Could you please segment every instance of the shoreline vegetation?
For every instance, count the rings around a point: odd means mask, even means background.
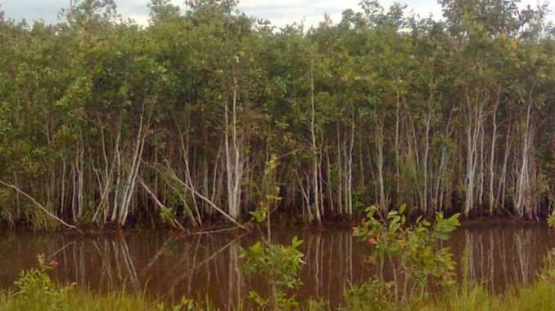
[[[187,228],[183,230],[178,230],[174,227],[169,225],[159,224],[154,227],[149,227],[137,226],[125,228],[107,225],[100,227],[96,224],[80,224],[76,225],[76,229],[59,227],[55,229],[41,229],[28,224],[15,226],[5,223],[0,225],[0,230],[7,232],[26,232],[50,234],[74,234],[88,236],[101,236],[122,235],[144,232],[164,232],[173,233],[179,236],[210,234],[234,234],[251,233],[255,234],[260,231],[257,227],[257,223],[251,220],[251,222],[245,223],[246,228],[234,227],[224,223],[217,223],[196,228]],[[461,219],[459,228],[464,229],[505,227],[524,227],[541,225],[548,227],[549,225],[546,220],[527,220],[517,217],[476,217],[478,218]],[[324,230],[339,228],[349,229],[357,226],[361,220],[352,220],[346,221],[324,222],[318,224],[314,224],[283,222],[271,223],[270,230],[293,228],[319,229]]]
[[[239,310],[555,310],[555,250],[546,253],[544,269],[535,284],[499,296],[463,281],[457,284],[453,254],[444,242],[457,227],[545,222],[555,228],[555,88],[555,30],[547,20],[547,5],[522,7],[518,0],[439,0],[444,20],[409,15],[409,8],[397,4],[385,9],[377,1],[362,0],[358,9],[344,11],[338,24],[326,17],[315,27],[294,24],[278,29],[270,23],[238,12],[236,0],[186,0],[184,11],[167,0],[151,0],[148,26],[120,18],[114,0],[77,0],[61,12],[59,23],[15,21],[0,12],[0,224],[19,230],[58,231],[82,234],[129,233],[143,228],[170,229],[181,235],[245,230],[261,236],[256,243],[241,250],[236,272],[256,276],[267,285],[268,292],[251,290]],[[365,282],[345,290],[341,307],[332,309],[327,301],[297,301],[304,255],[298,247],[304,242],[296,237],[288,244],[272,244],[273,225],[324,225],[335,221],[355,228],[353,232],[368,249],[367,263],[380,272]],[[58,263],[38,256],[38,267],[23,271],[11,291],[0,291],[0,310],[206,310],[216,310],[207,296],[206,302],[184,299],[173,306],[122,290],[100,295],[77,285],[59,285],[49,276]],[[384,265],[392,269],[393,281],[383,276]]]
[[[170,227],[186,231],[224,223],[242,228],[252,218],[267,218],[267,224],[295,219],[302,223],[317,224],[336,219],[361,220],[366,207],[375,204],[382,216],[406,203],[411,221],[423,216],[432,219],[437,212],[447,215],[461,213],[463,219],[508,216],[534,221],[550,217],[555,199],[555,149],[554,114],[555,40],[546,16],[547,6],[521,7],[518,1],[441,0],[444,20],[414,17],[400,4],[384,9],[377,1],[364,0],[358,9],[346,10],[338,24],[326,18],[314,28],[296,24],[280,28],[237,11],[234,0],[188,0],[184,11],[165,0],[152,0],[148,26],[121,19],[112,0],[82,0],[63,10],[57,23],[15,21],[0,13],[0,221],[14,226],[28,225],[38,229],[75,228],[80,224],[93,224],[99,228]]]
[[[555,304],[552,298],[555,294],[555,288],[552,282],[542,280],[537,283],[528,287],[514,290],[502,295],[493,295],[486,290],[477,287],[472,290],[453,294],[428,301],[418,301],[409,306],[392,305],[386,308],[337,309],[337,310],[368,311],[374,310],[381,311],[408,311],[415,310],[438,311],[549,311],[555,309]],[[208,303],[200,304],[187,300],[175,305],[150,300],[144,296],[122,293],[101,294],[75,289],[65,297],[61,307],[54,309],[46,309],[35,301],[24,300],[15,293],[0,292],[0,309],[7,311],[48,311],[52,310],[67,311],[73,310],[94,311],[181,311],[185,310],[208,311],[224,311],[212,306]],[[298,310],[309,311],[335,311],[335,309],[328,308],[316,303],[312,303],[308,306],[299,308]],[[248,310],[238,307],[234,311]]]
[[[555,289],[552,282],[541,281],[534,285],[513,291],[507,294],[494,296],[478,287],[469,292],[458,293],[439,299],[426,302],[420,301],[410,306],[403,307],[396,305],[383,309],[371,308],[352,309],[352,311],[408,311],[415,310],[438,311],[549,311],[555,309],[555,304],[552,298],[555,294]],[[95,311],[180,311],[184,310],[207,311],[224,311],[215,307],[211,307],[209,303],[202,305],[196,304],[188,300],[178,305],[170,305],[150,300],[143,296],[123,293],[99,294],[77,290],[67,295],[61,308],[55,309],[46,309],[37,304],[29,304],[21,298],[16,295],[8,293],[0,293],[0,309],[7,311],[46,311],[55,310],[68,311],[72,310]],[[336,311],[330,308],[321,307],[317,303],[297,310],[310,311]],[[247,310],[239,307],[232,311],[239,311]],[[337,309],[342,311],[347,309]]]

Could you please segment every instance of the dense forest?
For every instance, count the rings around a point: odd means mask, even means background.
[[[444,18],[420,18],[399,4],[385,9],[376,1],[363,0],[357,10],[345,10],[338,24],[325,17],[316,28],[297,24],[279,28],[238,11],[234,0],[188,0],[184,11],[165,0],[151,0],[149,25],[142,25],[119,17],[113,0],[83,0],[62,11],[58,23],[16,21],[0,13],[0,219],[7,224],[31,224],[40,228],[87,223],[127,225],[168,223],[181,227],[202,226],[218,220],[239,224],[259,214],[294,218],[312,223],[355,217],[371,204],[385,212],[406,204],[412,214],[427,215],[437,212],[461,212],[466,217],[482,215],[511,215],[533,220],[549,215],[555,202],[555,38],[546,19],[546,6],[523,8],[517,0],[440,0]]]

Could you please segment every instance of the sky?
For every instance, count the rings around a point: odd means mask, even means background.
[[[342,11],[346,9],[358,9],[359,0],[241,0],[238,8],[249,15],[270,20],[275,26],[283,26],[295,22],[302,22],[306,25],[317,25],[323,18],[324,14],[328,14],[335,22],[340,20]],[[18,20],[25,19],[29,21],[40,19],[50,22],[58,21],[58,14],[61,8],[68,7],[70,0],[0,0],[0,6],[6,16]],[[140,24],[146,25],[148,21],[148,4],[151,0],[116,0],[118,11],[124,18],[132,18]],[[385,7],[397,2],[408,5],[408,11],[426,18],[430,14],[437,18],[441,18],[441,7],[437,4],[437,0],[383,0],[379,2]],[[523,5],[530,4],[534,6],[544,1],[540,0],[522,0]],[[555,3],[549,6],[551,11],[548,20],[555,21]],[[176,4],[181,5],[185,0],[171,0]]]

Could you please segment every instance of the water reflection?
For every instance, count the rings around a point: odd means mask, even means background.
[[[514,285],[528,285],[536,279],[538,270],[542,268],[545,251],[553,246],[548,229],[541,226],[529,226],[518,228],[505,228],[461,230],[454,233],[451,242],[454,253],[459,264],[458,274],[461,281],[468,281],[469,286],[480,284],[494,292],[501,292]]]
[[[263,281],[255,276],[245,276],[241,271],[240,248],[250,246],[258,237],[253,234],[243,236],[221,235],[201,235],[182,237],[157,233],[137,233],[124,236],[92,237],[57,235],[17,234],[0,232],[0,287],[10,287],[20,271],[36,265],[36,255],[42,253],[59,264],[54,277],[65,283],[75,283],[103,292],[124,288],[128,291],[137,291],[168,300],[177,299],[183,296],[198,299],[210,298],[217,306],[227,310],[246,298],[251,288],[266,294],[267,290]],[[516,228],[510,227],[462,229],[455,232],[448,243],[452,248],[458,267],[459,282],[468,286],[479,284],[495,292],[500,292],[513,285],[527,285],[534,281],[546,250],[553,246],[548,229],[538,226]],[[362,282],[378,271],[364,261],[370,251],[366,245],[353,239],[351,230],[347,228],[332,228],[324,230],[276,230],[271,234],[274,243],[288,243],[295,234],[305,241],[301,248],[305,255],[306,264],[302,271],[303,284],[298,295],[301,299],[320,298],[330,300],[334,306],[340,302],[343,291],[351,285]],[[386,268],[384,272],[387,278],[395,278],[394,273]]]

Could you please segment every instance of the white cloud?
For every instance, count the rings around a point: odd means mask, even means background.
[[[238,8],[249,15],[270,20],[275,26],[282,26],[295,22],[303,22],[307,25],[316,25],[323,20],[324,14],[328,14],[336,23],[340,20],[342,11],[346,9],[358,9],[359,0],[241,0]],[[41,19],[53,22],[57,20],[57,15],[61,8],[69,6],[70,0],[0,0],[7,16],[18,20],[24,18],[28,20]],[[125,18],[134,18],[138,23],[146,24],[148,20],[148,4],[151,0],[116,0],[120,14]],[[436,0],[381,0],[382,5],[387,7],[395,2],[408,4],[408,12],[413,12],[423,17],[428,16],[431,12],[436,19],[441,17],[441,8]],[[522,5],[537,5],[542,0],[523,0]],[[183,4],[185,0],[171,0],[174,4],[179,5]],[[553,11],[549,18],[554,21],[555,17]],[[555,8],[552,4],[549,8]]]

